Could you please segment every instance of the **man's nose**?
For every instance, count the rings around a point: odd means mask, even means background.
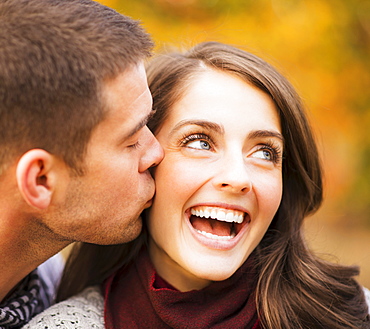
[[[148,140],[146,144],[146,149],[143,151],[145,152],[140,161],[139,170],[139,172],[143,172],[150,168],[151,167],[158,165],[162,160],[164,156],[164,152],[162,147],[149,129],[146,127],[148,135],[148,137],[147,135]]]

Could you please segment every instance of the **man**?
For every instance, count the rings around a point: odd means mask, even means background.
[[[0,279],[0,327],[19,327],[51,302],[45,287],[45,280],[35,268],[73,241],[80,241],[101,244],[113,244],[126,242],[135,238],[141,230],[141,222],[138,218],[143,209],[149,206],[154,193],[154,183],[147,169],[161,161],[164,152],[146,126],[151,113],[151,96],[147,86],[143,62],[152,50],[152,41],[136,22],[96,2],[88,0],[0,0],[0,252],[2,261]]]

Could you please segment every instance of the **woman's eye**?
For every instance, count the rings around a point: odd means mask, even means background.
[[[211,146],[210,145],[207,141],[203,140],[194,140],[196,141],[189,142],[185,145],[188,147],[196,149],[209,150],[210,150]]]
[[[253,157],[255,158],[259,158],[264,160],[273,161],[274,159],[274,157],[271,151],[266,149],[262,149],[253,153]]]
[[[183,147],[200,150],[211,150],[212,148],[212,142],[209,136],[205,134],[201,133],[196,133],[188,135],[187,135],[182,138],[179,144]]]

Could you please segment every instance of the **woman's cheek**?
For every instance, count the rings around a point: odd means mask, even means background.
[[[167,189],[170,185],[172,191],[177,188],[181,189],[183,191],[190,191],[202,184],[202,182],[206,181],[211,171],[211,167],[199,159],[195,159],[176,156],[168,155],[157,168],[154,178]]]
[[[273,175],[269,175],[265,174],[267,175],[257,183],[255,185],[259,186],[254,190],[257,195],[257,199],[262,201],[265,206],[266,211],[270,212],[272,216],[274,216],[281,202],[282,194],[282,180],[280,174]]]

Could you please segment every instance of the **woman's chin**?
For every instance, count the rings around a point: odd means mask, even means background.
[[[229,266],[229,264],[225,264],[225,262],[220,262],[220,264],[217,264],[214,262],[210,263],[206,263],[200,268],[195,268],[191,271],[194,276],[201,279],[211,282],[216,281],[221,281],[229,279],[238,269],[242,264],[238,266]]]

